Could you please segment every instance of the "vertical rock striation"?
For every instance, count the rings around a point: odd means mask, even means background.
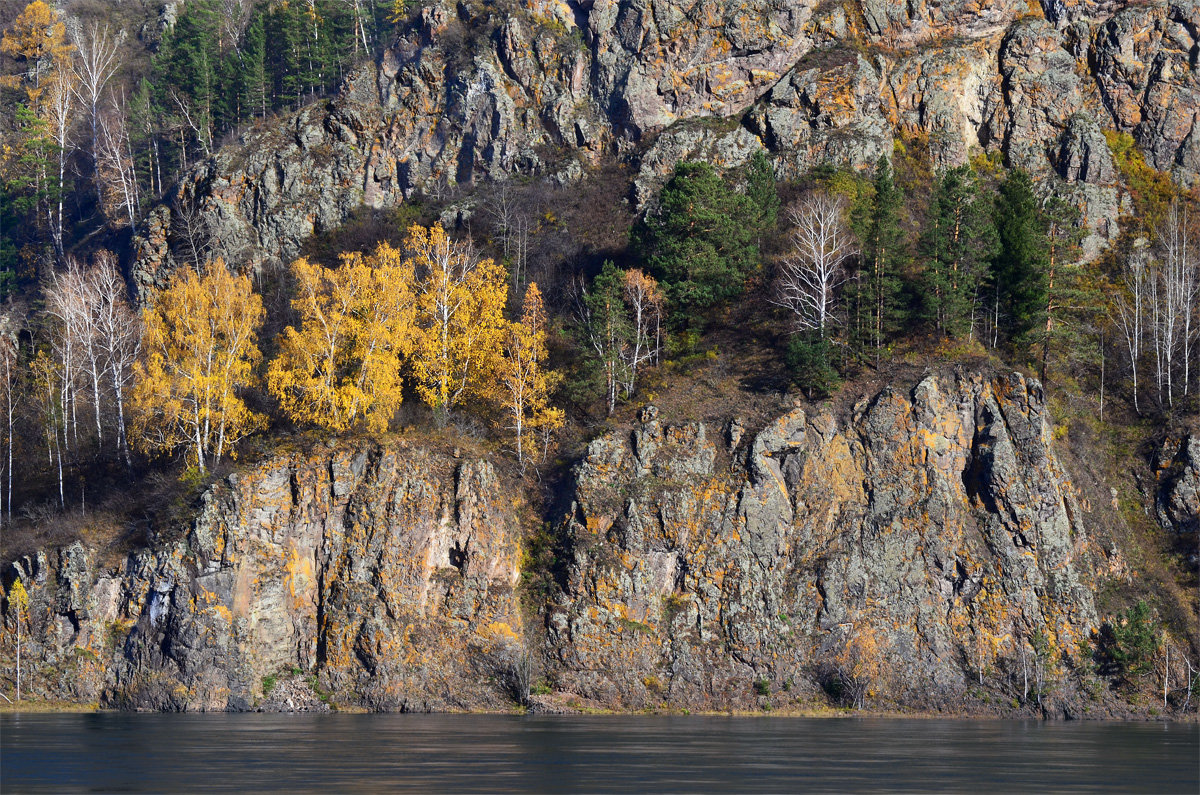
[[[533,173],[573,182],[606,155],[628,159],[640,167],[636,200],[645,204],[679,159],[706,157],[724,167],[737,166],[761,147],[770,152],[781,176],[797,175],[822,162],[868,168],[900,138],[923,143],[937,167],[961,164],[973,149],[1003,152],[1009,164],[1067,180],[1093,232],[1089,254],[1117,232],[1118,182],[1102,131],[1130,132],[1152,165],[1190,185],[1200,173],[1200,17],[1196,0],[1163,0],[1133,4],[1049,0],[1033,13],[1025,2],[787,3],[776,0],[711,0],[690,4],[666,0],[547,1],[525,4],[433,3],[376,63],[352,73],[339,95],[251,130],[187,174],[169,206],[155,209],[135,244],[134,279],[142,290],[158,286],[187,239],[206,235],[229,262],[251,267],[292,259],[307,236],[342,223],[356,207],[393,207],[419,192],[438,194],[458,185]]]
[[[312,686],[343,704],[386,710],[480,708],[509,703],[496,680],[520,643],[522,620],[515,594],[519,530],[511,488],[502,485],[490,462],[479,460],[454,461],[418,448],[359,445],[316,456],[287,456],[235,475],[203,496],[196,519],[182,538],[162,538],[114,566],[105,567],[81,545],[15,562],[15,570],[33,586],[33,643],[27,652],[51,669],[85,668],[39,684],[44,693],[131,709],[194,710],[252,709],[263,698],[264,681],[294,669],[313,676]]]
[[[823,681],[850,661],[884,699],[911,706],[960,705],[973,682],[1017,678],[1036,638],[1067,658],[1098,624],[1089,581],[1091,550],[1069,480],[1054,458],[1040,385],[1015,374],[1004,379],[927,377],[909,392],[889,388],[845,417],[794,409],[733,451],[730,465],[718,468],[716,445],[703,425],[668,427],[651,418],[626,437],[612,434],[593,442],[577,470],[576,500],[566,526],[572,552],[569,581],[550,617],[548,651],[554,661],[553,678],[563,690],[629,709],[666,703],[695,709],[751,706],[767,690],[779,696],[796,682]]]

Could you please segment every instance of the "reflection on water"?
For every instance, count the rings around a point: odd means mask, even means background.
[[[1062,723],[862,718],[832,719],[623,716],[549,717],[438,715],[149,715],[104,713],[80,715],[0,715],[0,787],[5,793],[128,792],[549,792],[753,792],[844,791],[1111,792],[1198,793],[1200,727],[1193,725]]]

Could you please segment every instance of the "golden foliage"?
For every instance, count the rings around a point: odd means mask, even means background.
[[[23,616],[27,613],[29,605],[29,596],[19,576],[13,582],[8,592],[7,599],[9,605],[13,611],[17,622],[20,622]]]
[[[531,432],[540,428],[549,432],[562,426],[564,412],[547,404],[549,394],[560,378],[559,373],[545,370],[543,365],[547,357],[546,334],[546,316],[541,295],[536,283],[532,283],[526,293],[521,321],[507,324],[504,340],[504,356],[500,361],[497,381],[498,395],[509,421],[507,428],[515,433],[517,460],[524,466],[527,446],[532,442]]]
[[[130,401],[134,415],[135,445],[147,453],[162,453],[187,445],[189,460],[204,471],[209,456],[217,463],[236,441],[264,425],[265,418],[249,410],[237,393],[254,383],[254,370],[261,356],[257,346],[257,333],[264,316],[261,298],[253,292],[249,277],[232,275],[220,259],[206,264],[200,273],[184,267],[175,272],[167,289],[155,296],[144,312],[144,360],[136,367],[136,384]]]
[[[416,307],[419,332],[412,360],[417,392],[425,403],[433,409],[439,425],[444,425],[450,411],[467,396],[489,398],[494,387],[491,378],[497,369],[506,327],[503,312],[507,299],[507,276],[503,268],[490,259],[477,259],[469,246],[452,241],[439,224],[429,228],[414,225],[409,228],[407,241],[408,261],[416,277],[417,292]]]
[[[883,676],[888,642],[870,623],[863,622],[860,626],[852,628],[831,660],[833,668],[845,696],[857,709],[863,709],[868,697],[875,694],[875,689]]]
[[[343,253],[339,267],[329,270],[300,258],[292,264],[298,295],[291,303],[300,321],[299,328],[289,326],[282,335],[280,355],[270,363],[267,379],[268,389],[291,419],[341,432],[362,420],[370,432],[383,432],[402,401],[401,362],[412,352],[415,340],[415,310],[411,291],[412,267],[390,246],[382,242],[370,256]]]
[[[66,37],[65,25],[54,10],[42,0],[33,0],[13,21],[0,40],[0,51],[16,59],[24,61],[30,66],[26,76],[34,84],[26,89],[31,101],[36,102],[41,90],[41,75],[47,60],[52,60],[64,73],[70,70],[62,68],[71,49]]]

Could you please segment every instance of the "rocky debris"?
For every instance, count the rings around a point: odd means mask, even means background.
[[[270,690],[264,696],[262,702],[257,705],[254,711],[274,713],[329,712],[331,708],[316,690],[313,682],[306,678],[296,675],[287,675],[274,680],[268,680],[271,685]]]
[[[1157,518],[1162,527],[1181,536],[1193,536],[1200,541],[1200,436],[1192,432],[1181,439],[1168,439],[1161,449],[1156,469],[1157,490],[1156,509]]]
[[[597,439],[575,471],[575,501],[564,527],[572,554],[567,582],[548,619],[549,677],[558,690],[620,707],[754,708],[767,691],[776,702],[798,697],[851,658],[872,671],[872,689],[884,700],[911,706],[960,705],[982,670],[987,686],[1003,692],[1019,672],[1033,636],[1048,637],[1065,660],[1098,624],[1089,580],[1094,555],[1071,486],[1050,448],[1050,428],[1039,384],[1015,374],[1009,377],[928,377],[910,391],[888,388],[844,417],[796,408],[758,432],[742,464],[721,471],[695,463],[712,461],[714,448],[700,425],[642,427]],[[647,437],[682,440],[677,447],[647,445]]]
[[[1194,63],[1200,28],[1198,0],[1162,0],[1118,8],[1114,2],[1045,0],[1040,16],[1022,2],[864,3],[854,6],[758,0],[548,2],[472,5],[442,0],[423,9],[415,25],[402,33],[377,63],[351,74],[339,95],[249,131],[187,174],[168,207],[155,208],[135,243],[132,273],[142,291],[160,284],[191,233],[202,233],[233,266],[253,268],[290,261],[307,235],[341,224],[356,207],[392,207],[420,192],[443,196],[456,186],[519,175],[543,175],[561,184],[582,179],[602,157],[619,156],[639,165],[635,198],[643,207],[679,158],[702,158],[733,167],[762,147],[770,153],[781,176],[795,176],[822,162],[865,168],[891,153],[895,138],[927,141],[935,166],[963,164],[972,150],[1002,150],[1011,164],[1082,185],[1074,194],[1094,232],[1089,253],[1116,234],[1117,181],[1102,131],[1131,132],[1151,163],[1190,184],[1200,175],[1200,75]]]
[[[178,710],[248,710],[263,702],[263,684],[280,671],[301,670],[337,703],[386,710],[487,708],[509,703],[494,677],[523,628],[516,596],[519,533],[511,491],[487,461],[465,458],[459,462],[407,445],[385,448],[370,444],[335,448],[324,454],[284,456],[234,475],[204,495],[194,523],[181,538],[164,531],[157,542],[108,568],[81,544],[17,561],[5,581],[18,573],[29,586],[31,631],[26,653],[46,675],[31,675],[31,692],[131,709]],[[294,709],[312,704],[291,694]]]

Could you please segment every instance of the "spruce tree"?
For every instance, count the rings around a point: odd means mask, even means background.
[[[759,149],[751,158],[746,167],[746,185],[745,194],[750,199],[757,211],[757,224],[760,235],[768,235],[776,228],[780,203],[776,178],[774,169],[765,153]]]
[[[632,243],[650,272],[665,285],[677,322],[699,325],[705,320],[706,310],[741,293],[746,275],[758,265],[757,227],[758,209],[750,198],[733,190],[709,164],[696,162],[680,162],[661,192],[658,205],[631,231]]]
[[[1039,378],[1046,383],[1050,359],[1061,351],[1075,361],[1090,361],[1094,356],[1095,340],[1090,332],[1091,322],[1102,302],[1094,280],[1078,262],[1082,253],[1080,244],[1086,232],[1079,209],[1057,194],[1050,194],[1041,206],[1047,230],[1047,272],[1045,281],[1044,326],[1040,332],[1042,336],[1039,369]]]
[[[897,331],[904,317],[904,307],[901,301],[902,286],[901,276],[908,259],[907,238],[901,224],[903,194],[895,183],[887,159],[881,156],[877,164],[871,194],[856,210],[853,221],[862,243],[861,263],[851,288],[851,299],[856,347],[861,353],[873,349],[876,366],[880,361],[883,347],[888,338]]]
[[[265,13],[260,9],[256,9],[243,35],[243,43],[241,51],[244,68],[241,88],[247,117],[265,117],[272,98],[267,67],[267,51]]]
[[[965,165],[947,171],[936,179],[925,226],[919,244],[923,268],[918,288],[922,318],[943,334],[956,337],[973,335],[981,288],[989,279],[990,261],[995,254],[997,242],[995,226],[991,216],[992,202],[985,197],[972,169]]]
[[[1032,341],[1030,334],[1045,324],[1046,288],[1049,256],[1046,219],[1040,208],[1029,174],[1020,169],[1014,169],[1000,186],[996,209],[998,241],[998,253],[993,262],[992,299],[993,347],[1005,340],[1015,352],[1025,347]]]

